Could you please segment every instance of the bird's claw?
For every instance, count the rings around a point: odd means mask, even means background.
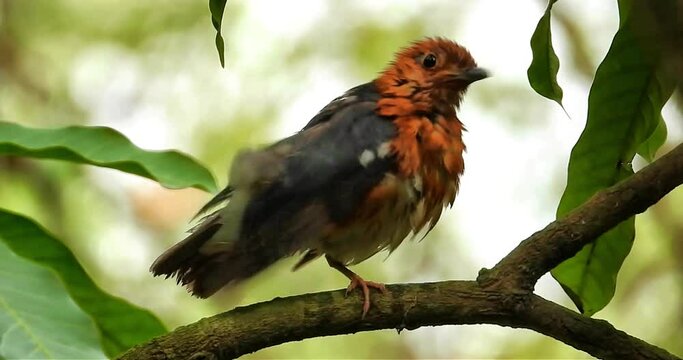
[[[369,310],[370,306],[370,288],[376,289],[385,295],[386,291],[386,288],[384,284],[371,281],[366,281],[357,275],[352,278],[350,283],[346,290],[346,297],[351,292],[357,288],[360,287],[362,291],[364,299],[363,306],[363,310],[361,319],[364,319]]]

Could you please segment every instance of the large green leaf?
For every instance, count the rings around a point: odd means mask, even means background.
[[[666,124],[663,118],[660,115],[657,126],[648,139],[641,143],[637,150],[637,153],[650,162],[654,160],[656,153],[659,149],[665,142],[668,134]]]
[[[227,0],[209,0],[209,7],[211,15],[213,25],[216,31],[215,44],[218,52],[221,65],[223,67],[225,66],[224,53],[224,40],[221,34],[222,20]]]
[[[0,122],[0,155],[13,155],[62,160],[107,167],[142,176],[158,181],[161,185],[172,188],[194,187],[212,192],[216,190],[215,180],[209,171],[187,156],[175,151],[146,151],[137,147],[119,132],[107,127],[94,127],[74,126],[52,129],[28,128],[15,123]]]
[[[17,256],[34,261],[55,271],[64,284],[68,292],[79,307],[92,317],[99,332],[104,349],[109,356],[114,356],[135,345],[166,332],[165,328],[153,314],[129,303],[124,300],[110,295],[101,290],[90,278],[67,247],[31,219],[0,209],[0,238]],[[18,290],[29,292],[34,290],[35,284],[30,281],[25,281]]]
[[[661,120],[661,109],[671,95],[674,87],[673,81],[663,73],[660,63],[661,51],[654,33],[646,33],[647,29],[636,29],[640,21],[638,12],[630,11],[632,0],[619,0],[620,26],[605,58],[599,66],[589,95],[588,114],[585,128],[572,151],[569,164],[567,186],[560,202],[557,213],[558,219],[578,206],[599,190],[608,187],[633,174],[631,163],[638,149],[645,143],[654,136]],[[575,303],[584,314],[591,315],[603,308],[613,297],[619,270],[632,245],[635,233],[633,217],[616,227],[585,247],[574,257],[561,264],[551,272]],[[660,0],[672,2],[676,0]]]
[[[0,239],[0,274],[2,278],[0,282],[0,358],[15,359],[93,359],[106,357],[102,351],[96,328],[91,318],[75,305],[54,273],[43,267],[17,256]]]
[[[562,107],[563,92],[557,81],[557,75],[560,65],[559,60],[553,48],[552,44],[551,23],[550,24],[552,7],[557,0],[549,0],[547,7],[544,14],[540,19],[530,41],[532,52],[532,61],[527,71],[528,80],[532,88],[539,94],[547,98],[555,101]]]

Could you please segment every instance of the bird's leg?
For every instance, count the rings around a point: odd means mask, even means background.
[[[360,287],[363,293],[364,298],[363,307],[362,318],[364,318],[370,307],[370,293],[369,288],[371,287],[376,289],[385,294],[386,289],[384,284],[365,280],[349,269],[342,263],[327,255],[326,254],[326,259],[330,267],[334,268],[340,272],[350,280],[350,283],[346,291],[346,295],[347,295],[356,288]]]

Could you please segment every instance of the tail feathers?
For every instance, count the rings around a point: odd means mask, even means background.
[[[188,237],[173,246],[167,250],[155,260],[150,269],[154,276],[166,275],[166,278],[179,275],[185,272],[190,261],[199,253],[199,249],[215,234],[222,225],[219,221],[219,217],[216,216],[212,219],[208,219],[203,223],[196,227]]]
[[[235,284],[256,274],[270,265],[274,262],[263,257],[234,249],[224,251],[207,256],[199,255],[185,268],[183,273],[177,273],[178,282],[186,286],[188,290],[195,296],[202,298],[208,297],[212,295],[223,287]]]
[[[156,276],[164,275],[168,278],[175,277],[178,283],[184,285],[195,296],[202,298],[209,297],[223,287],[251,277],[275,262],[280,258],[269,251],[267,247],[258,246],[253,243],[246,243],[238,241],[228,244],[222,243],[218,246],[210,246],[215,244],[207,243],[223,225],[218,217],[208,220],[196,228],[191,235],[166,251],[152,264],[150,271]]]

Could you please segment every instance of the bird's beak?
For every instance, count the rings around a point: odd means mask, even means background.
[[[455,79],[464,82],[468,84],[484,79],[490,76],[489,72],[485,68],[476,67],[475,68],[467,69],[455,76]]]

